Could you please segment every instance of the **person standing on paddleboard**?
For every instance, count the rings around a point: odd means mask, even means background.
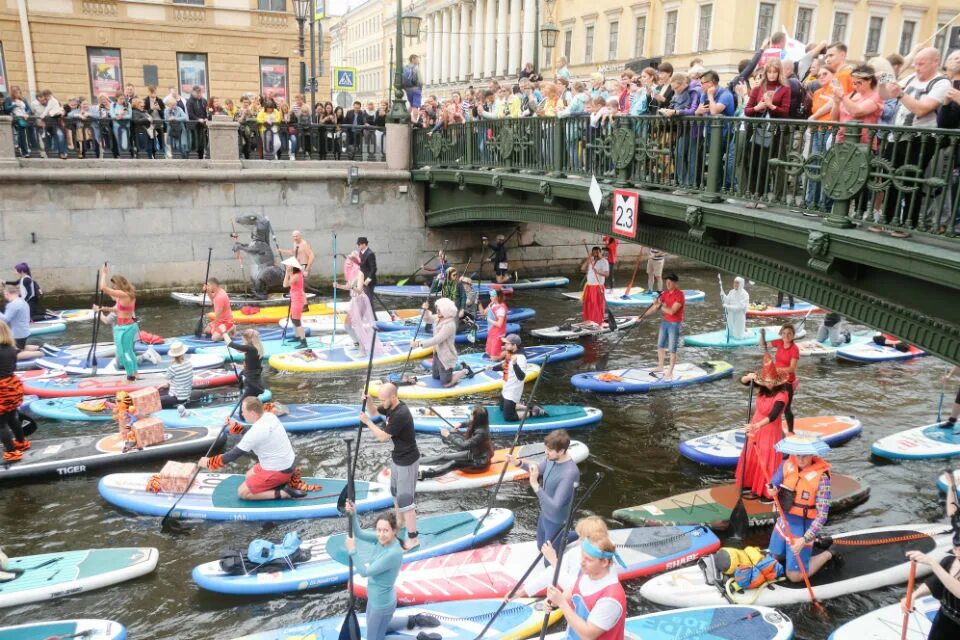
[[[648,288],[650,291],[659,292],[663,290],[664,284],[662,276],[665,263],[665,258],[667,254],[655,248],[651,247],[646,266],[646,272],[648,276]]]
[[[382,405],[377,407],[372,397],[367,396],[365,410],[360,413],[360,419],[371,431],[376,439],[381,442],[392,441],[393,447],[391,457],[390,486],[398,521],[402,518],[407,532],[407,542],[404,546],[405,550],[413,549],[420,544],[417,531],[415,494],[420,455],[416,440],[413,418],[407,405],[398,399],[396,386],[391,383],[384,383],[377,392]],[[384,427],[379,427],[368,416],[373,413],[384,416]]]
[[[787,385],[787,376],[777,368],[770,356],[765,356],[761,371],[748,373],[741,378],[741,383],[747,385],[755,383],[758,387],[755,411],[749,423],[745,426],[746,438],[744,444],[745,450],[739,460],[736,471],[737,484],[746,492],[750,492],[752,499],[772,500],[772,496],[767,492],[765,470],[777,468],[783,458],[774,448],[784,438],[783,416],[788,400]]]
[[[369,299],[364,292],[364,276],[360,269],[360,260],[358,251],[354,251],[346,257],[344,264],[344,274],[345,284],[333,283],[336,288],[350,291],[350,302],[347,313],[345,325],[346,330],[353,340],[357,348],[366,356],[376,322],[374,313]],[[374,352],[378,354],[382,353],[383,347],[380,338],[376,336]]]
[[[586,281],[582,296],[582,315],[584,322],[599,326],[603,324],[605,316],[605,279],[609,274],[609,263],[601,255],[600,247],[595,246],[581,266],[581,271],[585,273]]]
[[[455,386],[469,371],[462,368],[454,372],[459,360],[455,344],[458,321],[457,317],[458,311],[454,302],[447,298],[438,298],[434,303],[436,314],[429,312],[429,303],[423,303],[423,323],[434,325],[432,337],[426,340],[418,340],[412,344],[417,348],[434,347],[434,354],[432,368],[432,375],[433,379],[439,380],[442,386],[446,388]]]
[[[363,283],[364,287],[364,292],[367,296],[372,309],[374,306],[374,295],[377,284],[377,266],[376,255],[369,247],[368,239],[364,236],[360,236],[357,240],[357,250],[359,254],[360,265],[360,269],[364,277]]]
[[[516,465],[529,472],[529,483],[538,499],[540,507],[540,514],[537,525],[537,549],[541,548],[546,541],[555,539],[564,526],[571,509],[576,485],[581,477],[576,463],[569,454],[570,438],[565,429],[550,431],[544,440],[546,461],[542,468],[536,463],[528,463],[511,454],[504,456],[507,463]]]
[[[799,383],[796,373],[800,356],[800,351],[794,341],[796,330],[793,324],[785,323],[779,331],[780,339],[774,340],[769,345],[774,348],[774,363],[779,372],[786,375],[786,383],[785,387],[788,397],[788,401],[783,413],[789,434],[794,433],[794,415],[792,411],[792,402]],[[767,346],[765,329],[761,327],[760,332],[761,346],[766,353]]]
[[[228,348],[244,353],[244,365],[241,373],[242,391],[242,397],[257,397],[266,390],[263,378],[263,372],[262,361],[264,349],[258,333],[255,329],[246,329],[241,334],[242,342],[231,341],[230,337],[225,335],[223,339]]]
[[[804,581],[804,572],[801,572],[798,557],[803,564],[807,578],[815,575],[835,555],[827,549],[816,555],[812,555],[813,546],[828,518],[831,498],[831,465],[816,455],[812,455],[812,451],[829,452],[829,446],[817,437],[790,436],[776,444],[776,451],[789,456],[775,473],[767,490],[771,493],[777,491],[779,502],[786,514],[778,518],[768,546],[769,552],[785,567],[787,580],[797,583]]]
[[[954,428],[960,416],[960,390],[959,388],[953,404],[950,417],[939,426],[944,428]],[[954,366],[949,373],[942,378],[942,384],[945,385],[958,374],[960,374],[960,366]]]
[[[308,494],[299,488],[301,481],[294,479],[296,456],[284,427],[275,414],[265,411],[263,404],[257,397],[247,397],[241,402],[242,419],[251,424],[237,445],[225,453],[210,457],[201,457],[198,463],[201,468],[216,471],[245,455],[254,455],[258,461],[253,468],[248,471],[244,480],[237,489],[237,495],[242,500],[256,501],[301,498]],[[244,427],[235,423],[231,428],[231,433],[242,432]]]
[[[492,358],[496,358],[501,355],[502,347],[502,340],[505,335],[508,311],[507,306],[500,291],[491,288],[490,293],[490,304],[485,308],[481,305],[481,310],[485,315],[487,323],[487,335],[485,347],[485,353]]]
[[[746,337],[746,315],[750,302],[750,297],[745,288],[745,280],[740,276],[734,278],[734,287],[727,293],[722,295],[721,301],[724,309],[726,322],[730,338],[741,339]]]
[[[212,340],[219,342],[224,335],[233,336],[235,331],[235,325],[228,293],[222,288],[218,279],[210,277],[204,289],[211,303],[214,315],[213,319],[204,329],[204,333],[210,335]]]
[[[108,277],[108,270],[106,264],[100,269],[100,290],[112,298],[115,303],[115,307],[99,307],[94,304],[94,312],[116,313],[116,318],[113,327],[113,335],[116,351],[116,359],[124,369],[128,381],[135,381],[138,370],[138,362],[135,346],[139,333],[139,326],[135,318],[136,296],[135,288],[124,276],[117,274],[109,279],[110,287],[105,284]]]
[[[30,443],[25,436],[18,410],[23,401],[23,385],[16,373],[18,351],[9,326],[4,322],[0,322],[0,440],[4,444],[3,462],[8,463],[22,460],[22,451],[30,449]]]
[[[678,275],[671,273],[666,276],[666,290],[662,292],[652,306],[661,310],[663,315],[659,330],[657,350],[658,354],[658,367],[650,374],[655,375],[661,375],[663,380],[671,380],[675,369],[685,306],[685,296],[683,292],[678,286]],[[669,370],[663,376],[666,351],[670,351],[670,363]]]
[[[288,256],[295,258],[303,267],[303,276],[305,281],[308,279],[315,259],[315,255],[310,244],[303,238],[301,231],[295,229],[291,235],[293,243],[293,247],[291,250],[279,249],[279,253],[281,257]]]
[[[28,345],[27,341],[30,335],[30,312],[28,304],[21,297],[18,285],[4,285],[4,298],[6,302],[5,309],[0,315],[0,320],[7,324],[12,335],[17,352],[17,359],[29,359],[38,354],[26,352],[37,352],[40,348],[34,345]]]
[[[301,264],[293,256],[284,260],[281,264],[286,267],[283,286],[289,289],[289,314],[290,322],[294,328],[295,338],[299,340],[297,347],[301,349],[307,348],[304,329],[301,320],[305,303],[305,273]]]
[[[604,251],[607,253],[603,256],[607,259],[609,266],[609,275],[606,281],[606,285],[608,289],[615,288],[615,267],[617,260],[619,241],[616,237],[610,236],[603,236]]]
[[[506,245],[506,236],[499,233],[496,237],[496,243],[490,247],[492,252],[491,260],[494,266],[494,270],[496,282],[500,284],[504,284],[510,281],[509,266]]]
[[[430,470],[419,469],[419,479],[431,478],[443,475],[457,469],[463,469],[470,472],[480,472],[488,469],[494,452],[490,437],[488,412],[483,405],[474,405],[469,420],[460,424],[458,429],[462,434],[452,433],[445,427],[441,428],[440,433],[443,443],[457,450],[420,460],[423,466],[430,465]]]
[[[43,293],[41,288],[32,277],[31,270],[26,262],[22,262],[15,265],[14,269],[17,275],[17,280],[4,282],[4,284],[17,285],[20,290],[20,295],[30,308],[30,316],[31,320],[41,320],[45,319],[45,313],[41,302]]]

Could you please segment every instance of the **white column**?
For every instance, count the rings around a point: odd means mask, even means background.
[[[496,53],[496,63],[497,75],[506,77],[507,73],[508,54],[507,50],[508,42],[508,0],[498,0],[497,46]]]
[[[536,7],[535,3],[540,0],[523,0],[523,34],[522,51],[520,64],[521,66],[529,62],[533,62],[534,42],[534,33],[536,29]]]
[[[468,46],[470,29],[470,9],[469,5],[465,4],[461,6],[459,28],[460,35],[458,36],[457,43],[461,49],[460,55],[459,66],[457,73],[457,81],[465,81],[470,69],[470,50]]]
[[[521,4],[520,0],[510,0],[510,24],[508,68],[507,72],[511,75],[517,75],[523,63],[520,59],[521,47],[521,37],[520,33],[521,23]]]
[[[459,27],[461,10],[461,6],[458,4],[451,7],[451,24],[449,41],[451,45],[450,52],[450,75],[449,80],[452,82],[458,79],[460,62],[461,48],[461,38],[458,32],[460,31]]]
[[[479,78],[483,75],[484,48],[485,39],[483,35],[485,27],[484,22],[485,18],[486,0],[476,0],[473,18],[474,31],[473,35],[472,68],[472,80],[475,84]]]
[[[485,77],[493,77],[495,73],[496,39],[496,11],[497,5],[496,0],[487,0],[485,24],[484,29],[484,73]]]
[[[442,16],[441,39],[442,44],[441,59],[441,70],[440,79],[443,84],[449,82],[450,62],[450,43],[451,17],[449,8],[441,11]]]
[[[424,66],[425,77],[424,80],[424,85],[427,86],[433,83],[433,65],[435,57],[434,52],[434,31],[432,25],[431,15],[427,15],[425,22],[427,31],[426,54],[426,60]]]
[[[435,85],[442,83],[441,70],[441,64],[443,56],[442,45],[442,20],[440,11],[432,13],[432,29],[434,33],[433,62],[432,69],[433,69],[432,82]]]

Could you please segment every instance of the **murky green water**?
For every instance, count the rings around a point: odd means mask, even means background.
[[[161,551],[157,572],[138,580],[88,594],[0,611],[0,624],[77,617],[113,618],[127,625],[132,638],[228,638],[343,612],[347,596],[340,587],[278,597],[236,598],[200,591],[189,578],[192,566],[217,558],[228,548],[244,548],[253,537],[278,538],[295,528],[305,538],[342,530],[342,522],[322,520],[277,523],[195,523],[188,535],[176,536],[160,532],[158,518],[136,516],[108,506],[97,493],[97,476],[3,488],[0,540],[9,556],[103,546],[155,546]],[[591,447],[591,457],[582,467],[586,478],[603,469],[607,478],[587,503],[589,511],[609,518],[613,510],[728,480],[733,474],[695,465],[678,454],[679,440],[742,423],[746,413],[747,390],[732,379],[656,394],[606,397],[577,392],[568,382],[572,373],[592,369],[596,360],[606,355],[613,339],[588,341],[585,359],[550,366],[539,389],[539,402],[588,404],[602,408],[606,418],[598,429],[573,433]],[[936,414],[943,363],[931,357],[898,364],[854,365],[830,357],[802,359],[799,370],[801,385],[795,403],[796,415],[854,414],[864,422],[864,435],[834,451],[830,459],[837,471],[861,476],[873,486],[870,500],[853,511],[831,518],[828,528],[838,530],[943,519],[941,500],[933,483],[944,461],[886,464],[870,459],[869,444],[883,434],[931,422]],[[850,595],[825,602],[830,621],[819,620],[809,605],[784,608],[796,624],[798,638],[824,639],[833,627],[899,598],[901,587]],[[323,376],[273,375],[268,379],[277,399],[288,402],[358,401],[363,380],[363,371]],[[324,432],[292,438],[305,470],[316,476],[343,476],[345,459],[344,433]],[[704,288],[708,301],[688,307],[685,332],[694,333],[722,328],[714,271],[681,272],[683,288]],[[578,304],[551,290],[514,294],[511,305],[536,307],[538,315],[526,328],[553,324],[579,314]],[[503,540],[510,543],[533,538],[537,515],[536,500],[526,485],[505,486],[496,504],[515,510],[517,522]],[[144,329],[167,336],[192,332],[198,310],[162,303],[140,306]],[[655,362],[656,322],[646,322],[623,340],[609,359],[610,368]],[[420,496],[420,512],[425,514],[484,507],[488,491],[437,496]],[[757,350],[714,351],[684,348],[680,357],[695,361],[724,357],[740,372],[758,367]],[[377,444],[369,437],[364,440],[359,466],[360,475],[371,478],[389,458],[389,445]],[[110,430],[106,425],[42,424],[36,439],[80,433],[100,434]],[[631,616],[656,609],[640,600],[638,580],[627,584]],[[65,342],[88,341],[89,325],[78,325],[62,337]],[[753,299],[772,302],[774,292],[759,286],[750,288]],[[419,435],[425,454],[440,450],[439,439]],[[750,542],[765,545],[766,531]]]

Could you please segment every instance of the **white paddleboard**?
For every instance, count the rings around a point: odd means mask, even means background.
[[[829,636],[828,640],[900,640],[903,620],[903,613],[900,604],[896,603],[870,612],[846,623],[837,629]],[[910,614],[907,626],[906,640],[927,640],[933,622],[940,607],[940,602],[931,596],[924,596],[914,600],[914,611]]]
[[[605,321],[600,327],[595,325],[587,326],[580,322],[567,325],[561,325],[532,330],[531,334],[537,337],[557,339],[574,339],[582,337],[608,333],[612,332]],[[627,317],[616,317],[617,331],[625,329],[637,323],[637,316],[629,316]]]

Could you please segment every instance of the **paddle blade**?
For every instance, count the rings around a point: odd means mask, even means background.
[[[396,286],[405,286],[409,280],[409,278],[403,278],[396,283]]]
[[[37,430],[37,423],[31,418],[27,416],[21,414],[20,417],[21,421],[21,425],[23,432],[26,437],[32,436]]]
[[[343,622],[339,636],[339,640],[361,640],[360,628],[356,613],[351,603]]]
[[[744,540],[748,533],[749,527],[749,519],[743,501],[742,495],[741,495],[731,513],[730,520],[730,527],[731,537]]]
[[[345,485],[341,491],[338,497],[337,504],[337,509],[340,514],[343,515],[346,513],[345,509],[345,505],[348,498],[348,486]]]

